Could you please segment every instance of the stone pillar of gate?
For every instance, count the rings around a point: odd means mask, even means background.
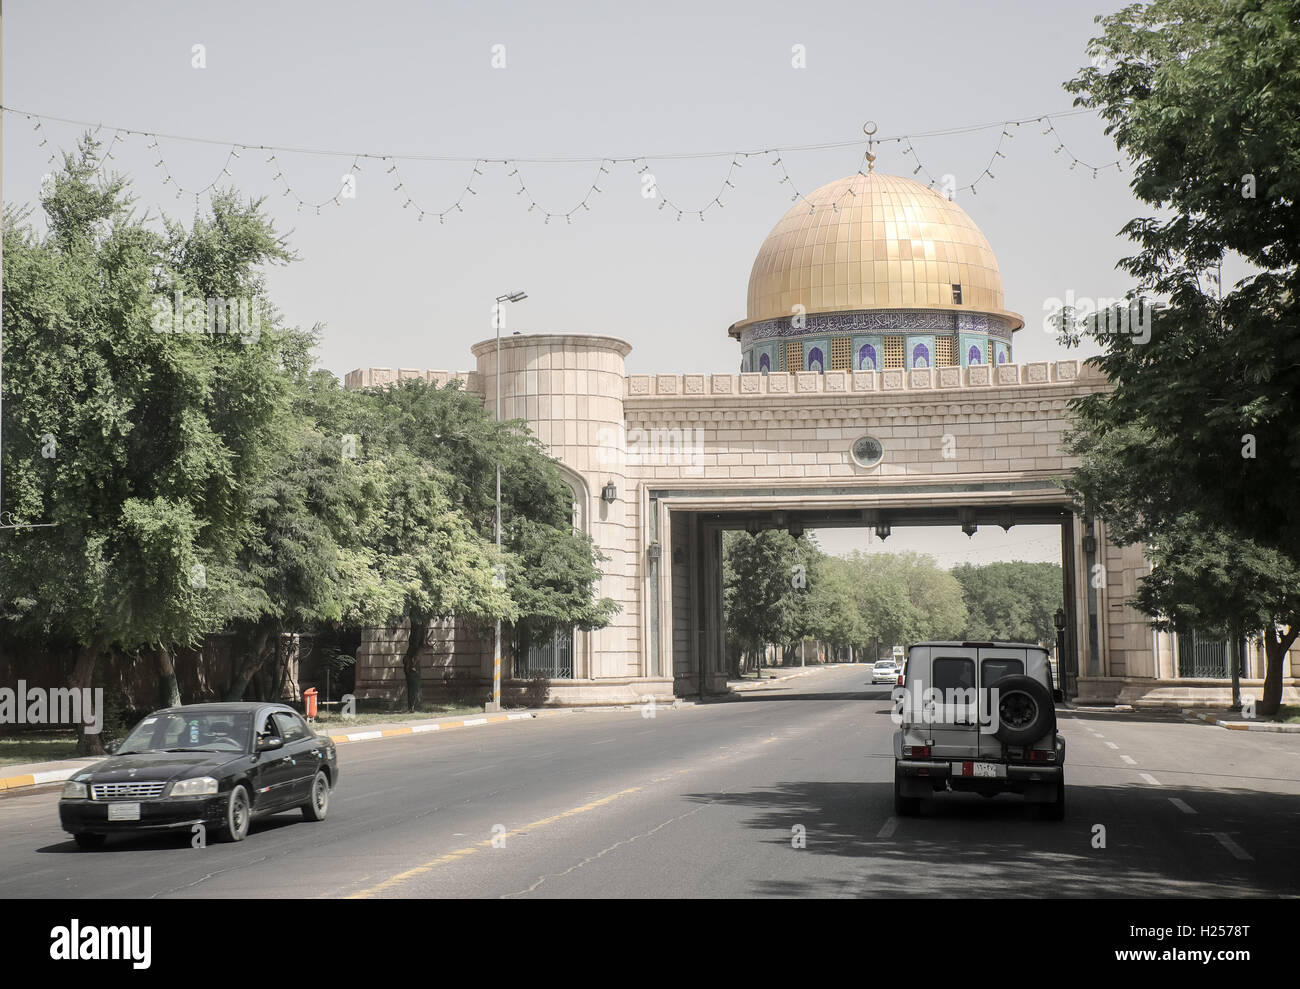
[[[1067,696],[1072,699],[1078,694],[1079,686],[1082,633],[1078,575],[1076,564],[1078,557],[1076,546],[1078,518],[1071,514],[1062,524],[1061,557],[1063,586],[1062,591],[1062,606],[1065,616],[1065,627],[1060,636],[1062,647],[1060,666],[1061,686]]]
[[[698,596],[695,568],[697,564],[694,533],[698,527],[695,514],[673,510],[669,515],[669,542],[665,552],[669,592],[667,596],[669,604],[663,623],[663,634],[667,639],[665,653],[670,659],[674,693],[678,696],[697,696],[699,691],[699,681],[696,644],[698,623],[696,619]]]
[[[703,617],[700,656],[705,672],[705,693],[718,693],[728,691],[725,658],[725,635],[723,601],[723,584],[722,529],[715,525],[705,525],[701,532],[701,555],[703,564],[699,574]]]
[[[579,482],[574,489],[588,499],[584,508],[590,536],[606,557],[596,594],[612,598],[621,608],[607,627],[587,634],[586,670],[580,667],[574,673],[584,679],[636,677],[639,666],[639,588],[641,562],[636,546],[639,494],[628,478],[624,411],[625,359],[631,348],[625,341],[605,336],[577,334],[512,334],[486,340],[472,346],[489,414],[495,411],[499,373],[502,420],[524,419],[549,454],[561,462]],[[610,498],[601,497],[608,486]]]

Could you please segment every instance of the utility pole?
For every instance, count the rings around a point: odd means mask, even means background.
[[[500,333],[505,302],[518,302],[527,298],[526,293],[519,291],[497,296],[493,319],[496,336],[495,359],[495,418],[497,423],[501,423],[501,373]],[[491,697],[484,709],[488,712],[499,712],[501,708],[501,622],[499,618],[495,624],[493,672],[493,684]],[[499,560],[502,545],[501,498],[501,469],[498,457],[495,482],[495,543]]]
[[[1244,628],[1235,621],[1231,628],[1231,638],[1229,650],[1229,661],[1231,665],[1231,679],[1232,691],[1231,710],[1239,713],[1242,709],[1240,678],[1242,661]]]
[[[3,224],[0,222],[0,525],[4,525],[3,502]],[[3,105],[3,0],[0,0],[0,105]],[[0,212],[4,204],[2,184],[3,164],[3,112],[0,110]]]

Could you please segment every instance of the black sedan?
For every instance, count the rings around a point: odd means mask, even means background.
[[[323,821],[338,774],[335,744],[326,737],[318,736],[297,712],[284,704],[239,703],[189,705],[157,711],[142,720],[120,744],[110,747],[111,757],[76,773],[66,784],[59,805],[61,824],[81,848],[100,848],[110,833],[185,832],[239,842],[246,836],[252,819],[300,807],[306,820]]]

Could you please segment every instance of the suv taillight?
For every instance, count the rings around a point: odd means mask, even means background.
[[[1036,762],[1055,762],[1056,758],[1056,754],[1054,751],[1041,749],[1029,749],[1026,753],[1027,761]]]
[[[926,745],[903,745],[903,753],[905,757],[918,758],[922,758],[929,757],[931,753],[930,746]]]

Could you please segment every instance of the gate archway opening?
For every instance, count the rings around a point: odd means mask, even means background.
[[[1022,503],[1013,501],[939,505],[914,504],[874,505],[859,507],[808,507],[806,499],[778,498],[763,504],[724,508],[692,507],[675,498],[677,505],[665,504],[668,553],[663,554],[659,613],[651,613],[653,650],[668,656],[677,695],[706,698],[727,693],[727,647],[723,608],[723,533],[730,531],[761,532],[781,529],[795,534],[833,529],[865,528],[889,535],[913,527],[951,527],[956,534],[996,526],[1009,532],[1016,526],[1053,526],[1060,530],[1061,597],[1064,626],[1056,642],[1059,676],[1067,697],[1076,694],[1081,658],[1096,652],[1096,595],[1090,596],[1084,527],[1065,501]]]

